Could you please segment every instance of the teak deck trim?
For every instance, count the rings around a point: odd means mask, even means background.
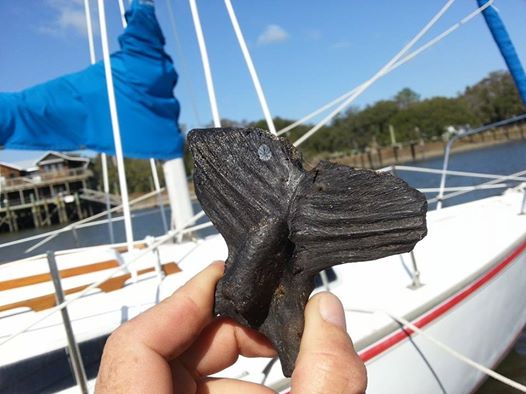
[[[4,305],[0,305],[0,312],[1,312],[13,309],[26,307],[31,309],[36,312],[51,308],[56,306],[56,301],[55,294],[51,293],[46,295],[32,298]],[[110,279],[98,286],[98,288],[104,292],[111,292],[122,288],[127,280],[131,278],[131,274],[125,274]],[[162,265],[163,270],[167,276],[182,271],[175,262],[171,262]],[[65,295],[67,295],[82,291],[91,285],[83,285],[69,289],[63,291]],[[151,267],[137,271],[138,276],[155,271],[155,268]]]
[[[70,277],[99,271],[120,266],[116,260],[110,260],[101,262],[90,264],[72,268],[60,270],[60,275],[62,279]],[[51,281],[51,273],[44,273],[15,279],[0,281],[0,291],[12,289],[46,282]]]

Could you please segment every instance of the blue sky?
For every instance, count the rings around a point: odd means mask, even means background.
[[[374,1],[342,0],[318,1],[282,0],[249,1],[233,0],[233,4],[250,49],[273,115],[294,119],[301,117],[366,80],[387,61],[445,4],[445,0],[378,0]],[[89,65],[89,57],[83,10],[83,0],[30,0],[16,1],[0,0],[0,91],[16,91],[67,73],[77,71]],[[355,102],[360,106],[391,97],[404,87],[409,87],[425,97],[440,95],[453,96],[494,70],[506,68],[481,16],[477,17],[416,59],[380,80]],[[198,4],[216,85],[220,113],[223,118],[253,120],[263,118],[255,93],[222,1],[200,0]],[[157,14],[167,40],[167,52],[171,54],[180,74],[180,81],[175,91],[182,104],[181,122],[190,127],[202,126],[211,121],[211,117],[200,58],[187,0],[157,0]],[[526,63],[526,0],[497,0],[495,4],[506,24],[521,59]],[[476,8],[476,0],[457,0],[423,42],[446,29]],[[105,0],[112,48],[117,49],[117,37],[122,29],[116,0]],[[172,1],[182,53],[177,47],[170,25],[166,1]],[[96,35],[97,57],[101,58],[100,37]],[[93,9],[97,1],[90,0]],[[195,104],[197,117],[192,109]]]

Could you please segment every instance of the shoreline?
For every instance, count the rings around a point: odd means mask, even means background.
[[[405,146],[397,145],[393,147],[381,147],[357,154],[352,155],[341,153],[326,155],[318,155],[311,160],[308,160],[309,166],[313,163],[312,168],[321,160],[328,160],[358,168],[378,169],[394,165],[403,165],[419,161],[431,159],[443,156],[447,141],[430,141],[432,142],[410,144]],[[472,136],[459,140],[452,148],[451,153],[454,154],[462,152],[476,150],[498,145],[509,143],[518,142],[526,140],[526,126],[509,129],[501,128],[497,130],[492,130],[482,134]],[[147,200],[135,206],[133,210],[153,208],[158,206],[157,196],[153,196],[152,199]],[[192,201],[193,202],[197,200],[193,187],[193,183],[191,180],[188,184]],[[169,203],[167,192],[163,191],[163,204],[169,208]]]
[[[387,147],[378,147],[366,150],[365,152],[356,154],[340,153],[325,155],[318,155],[311,160],[316,163],[322,160],[328,160],[358,168],[378,169],[393,165],[400,165],[440,157],[444,155],[447,141],[431,141],[427,142],[421,141],[403,145],[399,144]],[[453,154],[466,151],[475,150],[498,145],[526,140],[526,127],[522,125],[509,128],[504,127],[497,130],[491,130],[477,135],[469,136],[458,141],[453,146],[451,152]]]

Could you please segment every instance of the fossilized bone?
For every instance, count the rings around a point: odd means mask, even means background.
[[[426,234],[426,200],[422,194],[391,174],[353,168],[324,161],[310,171],[304,170],[300,154],[286,139],[276,137],[264,130],[252,128],[216,128],[195,130],[189,134],[188,140],[195,164],[194,180],[196,193],[203,209],[225,239],[229,250],[224,275],[217,286],[215,296],[215,312],[220,315],[232,317],[241,324],[256,329],[268,337],[278,351],[284,374],[290,376],[294,368],[304,324],[304,308],[314,287],[314,278],[321,271],[337,264],[370,260],[410,251]]]

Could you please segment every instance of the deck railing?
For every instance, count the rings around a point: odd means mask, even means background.
[[[74,169],[46,172],[41,172],[24,177],[6,178],[2,183],[3,192],[7,192],[14,191],[11,189],[17,189],[21,186],[37,187],[43,184],[53,182],[59,182],[69,180],[73,178],[87,178],[93,175],[92,171],[84,168],[78,168]]]
[[[512,118],[497,122],[471,130],[466,130],[453,136],[448,142],[445,149],[445,153],[444,157],[443,168],[440,185],[440,189],[437,198],[436,196],[437,205],[437,209],[441,209],[444,194],[444,190],[446,182],[447,171],[451,149],[454,143],[458,140],[465,137],[471,136],[496,128],[518,123],[526,120],[526,113]]]

